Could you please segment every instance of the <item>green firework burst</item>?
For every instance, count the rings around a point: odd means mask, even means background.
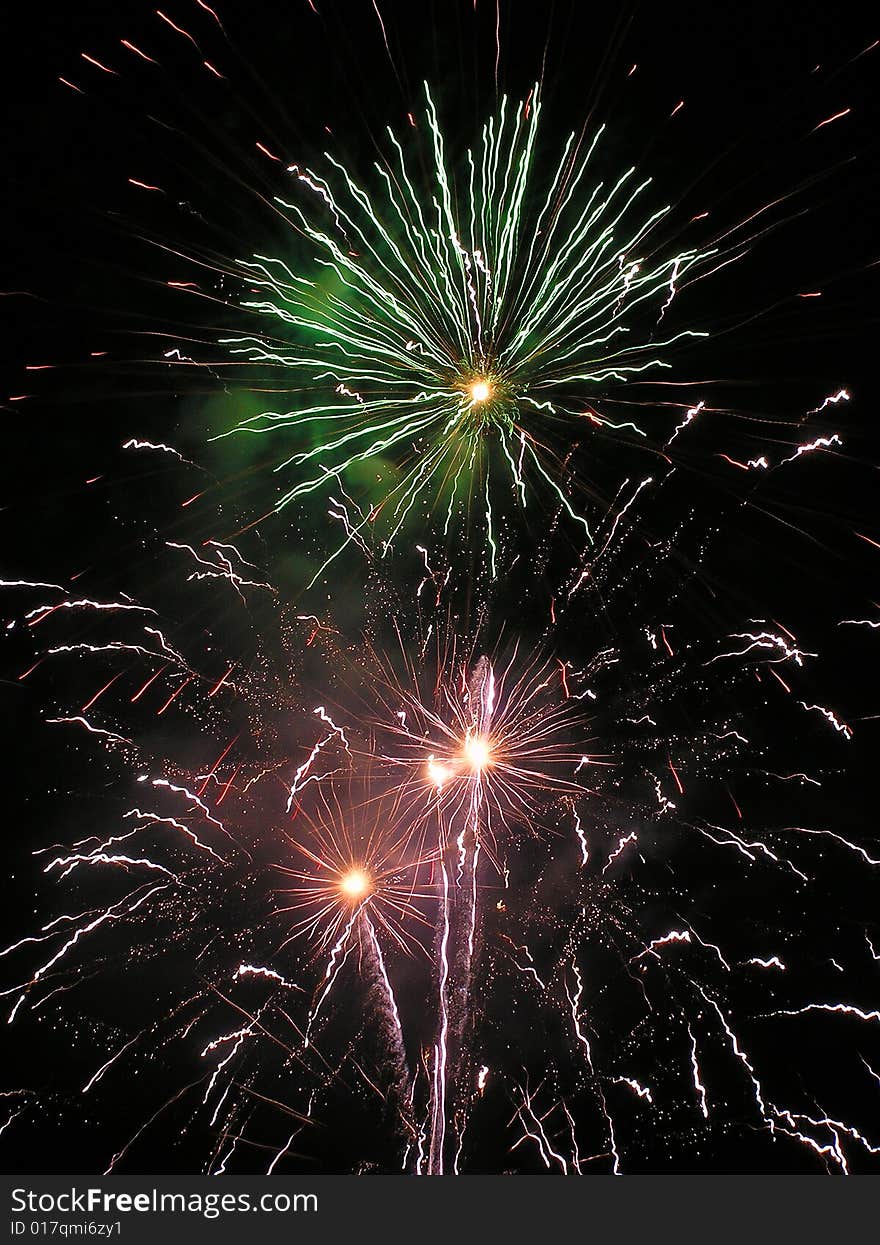
[[[450,166],[431,93],[425,85],[431,180],[427,186],[410,172],[415,162],[389,128],[388,160],[374,166],[381,185],[372,195],[329,153],[329,178],[295,165],[288,170],[307,191],[306,209],[278,198],[292,225],[308,239],[323,277],[296,272],[280,259],[259,255],[244,263],[250,286],[261,292],[243,306],[280,323],[274,334],[226,338],[232,352],[297,373],[299,390],[315,396],[288,411],[266,411],[237,425],[233,432],[286,435],[296,448],[276,467],[296,477],[275,508],[320,491],[330,494],[364,478],[377,458],[384,464],[379,489],[363,490],[352,517],[346,509],[344,544],[377,534],[381,550],[387,550],[415,507],[448,535],[457,515],[478,513],[495,572],[496,554],[494,506],[526,507],[536,489],[549,496],[590,536],[561,459],[586,422],[642,432],[635,424],[612,423],[587,404],[602,384],[625,381],[666,364],[657,353],[682,337],[704,335],[687,329],[661,341],[631,331],[649,306],[661,317],[685,272],[709,253],[687,250],[663,258],[641,259],[639,249],[668,207],[633,224],[633,204],[648,184],[629,169],[613,185],[591,184],[588,172],[602,129],[587,146],[572,132],[537,206],[532,204],[541,101],[536,87],[525,104],[513,106],[505,97],[459,168]]]

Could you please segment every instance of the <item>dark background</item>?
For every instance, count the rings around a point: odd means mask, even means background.
[[[285,161],[311,162],[333,131],[333,149],[355,168],[365,168],[387,124],[398,131],[421,105],[421,81],[429,79],[448,133],[471,134],[495,102],[495,8],[481,3],[381,3],[391,58],[370,3],[270,3],[226,3],[219,9],[230,44],[207,16],[181,1],[164,11],[198,35],[206,56],[228,76],[216,82],[187,41],[158,22],[150,7],[129,3],[52,4],[5,11],[5,242],[0,538],[3,577],[57,580],[95,566],[90,589],[110,588],[142,553],[137,523],[118,523],[122,500],[144,488],[151,518],[177,507],[190,485],[172,470],[127,482],[118,447],[129,435],[164,440],[198,453],[222,410],[223,381],[186,376],[155,360],[163,349],[189,334],[207,342],[233,320],[221,301],[187,300],[165,282],[194,279],[193,254],[208,261],[291,245],[269,203],[279,189],[277,169],[254,145],[261,141]],[[635,162],[654,176],[657,203],[673,203],[673,232],[708,210],[707,237],[784,195],[748,258],[690,291],[685,317],[712,330],[712,339],[676,358],[677,376],[718,378],[715,397],[733,410],[793,421],[844,384],[855,399],[809,433],[840,431],[844,454],[769,487],[752,509],[742,509],[742,481],[710,463],[695,438],[687,483],[693,503],[722,526],[711,563],[712,617],[779,616],[824,657],[815,700],[836,705],[848,722],[871,715],[876,663],[870,635],[829,631],[840,617],[866,617],[876,596],[876,550],[852,533],[878,538],[875,441],[880,109],[875,88],[878,51],[857,58],[876,36],[859,5],[618,5],[502,3],[499,87],[519,99],[542,77],[545,134],[561,143],[569,129],[608,123],[604,157],[611,172]],[[71,812],[69,793],[89,788],[81,751],[49,751],[38,710],[63,687],[19,685],[4,668],[6,842],[19,880],[22,856],[61,817],[69,828],[94,816],[87,803]],[[832,798],[837,829],[865,827],[860,806],[870,789],[877,736],[865,721]],[[810,1166],[800,1153],[783,1156],[741,1133],[696,1159],[649,1155],[645,1163],[710,1169]],[[235,518],[255,514],[263,479],[259,460],[235,461],[205,450]],[[50,1126],[38,1140],[46,1170],[101,1162],[71,1155],[71,1133]],[[29,879],[4,891],[3,921],[12,941],[33,908]],[[294,581],[289,529],[262,532],[275,575]],[[732,419],[724,445],[735,458],[777,448]],[[55,1056],[50,1041],[16,1056],[39,1081]],[[156,54],[161,71],[119,47],[121,37]],[[804,757],[827,763],[824,735],[804,740]],[[520,625],[540,630],[545,602],[538,596]],[[514,582],[497,595],[498,614],[521,602]],[[121,72],[109,76],[80,58],[82,50]],[[163,195],[132,189],[129,177],[164,187]],[[811,135],[818,122],[847,107],[852,113]],[[165,572],[146,560],[139,571],[147,581]],[[187,529],[182,519],[165,523],[168,539]],[[106,472],[113,485],[83,486]],[[47,364],[54,370],[26,373],[25,364]],[[830,1058],[817,1037],[816,1059]]]

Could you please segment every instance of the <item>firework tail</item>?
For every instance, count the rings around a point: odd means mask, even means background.
[[[358,920],[361,949],[361,971],[368,984],[371,996],[377,1004],[375,1013],[380,1017],[389,1054],[389,1083],[387,1091],[389,1103],[401,1124],[406,1140],[407,1155],[411,1152],[417,1134],[412,1115],[412,1079],[407,1060],[400,1017],[379,941],[374,927],[367,912],[362,910]]]
[[[463,809],[459,826],[441,827],[440,857],[442,896],[437,942],[439,995],[437,1040],[435,1044],[430,1119],[431,1126],[427,1174],[442,1175],[447,1169],[449,1148],[448,1123],[454,1120],[457,1133],[455,1150],[458,1154],[467,1113],[468,1091],[465,1073],[467,1031],[471,1013],[470,1005],[477,923],[477,873],[485,798],[482,775],[478,771],[471,780],[470,798]],[[478,661],[469,685],[469,698],[472,709],[472,732],[478,739],[488,736],[494,703],[494,671],[485,656]]]

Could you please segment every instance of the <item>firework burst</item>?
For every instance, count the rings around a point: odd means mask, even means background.
[[[306,495],[364,478],[363,465],[380,465],[378,488],[354,500],[358,510],[346,535],[350,542],[380,529],[383,550],[389,547],[412,511],[423,524],[432,511],[446,536],[456,513],[480,508],[494,576],[497,550],[493,498],[511,497],[523,509],[535,492],[550,496],[589,537],[589,523],[569,499],[571,475],[565,466],[572,442],[613,423],[594,406],[602,388],[666,366],[661,353],[683,337],[705,335],[688,330],[657,338],[649,314],[658,322],[689,270],[704,256],[692,249],[667,256],[656,254],[650,235],[668,208],[633,223],[634,204],[646,187],[631,168],[612,185],[590,180],[591,161],[602,131],[589,143],[571,133],[548,183],[539,183],[535,159],[541,103],[537,85],[526,102],[515,106],[505,98],[460,167],[450,161],[431,94],[425,86],[432,181],[426,185],[412,173],[416,161],[389,129],[389,156],[375,167],[380,191],[369,192],[328,152],[329,176],[293,164],[288,171],[310,198],[304,205],[278,200],[293,225],[312,245],[314,269],[308,275],[264,254],[245,264],[248,283],[263,295],[245,302],[246,309],[280,322],[277,337],[250,335],[227,339],[228,348],[254,362],[282,367],[320,399],[287,411],[268,411],[242,422],[237,432],[280,435],[300,446],[278,466],[301,477],[278,500],[279,509]],[[504,491],[492,487],[499,467],[508,479]]]
[[[239,104],[231,23],[199,1],[197,13],[151,13],[135,43],[81,53],[87,90],[65,77],[63,90],[96,95],[138,72],[150,141],[138,151],[123,132],[122,191],[157,212],[138,232],[158,242],[175,306],[199,308],[147,331],[144,364],[224,386],[220,425],[235,471],[170,433],[157,411],[126,431],[124,469],[89,463],[75,508],[68,475],[53,525],[51,489],[36,534],[53,533],[42,568],[7,567],[10,695],[34,695],[61,744],[39,756],[40,784],[59,794],[45,818],[23,805],[39,841],[12,835],[16,877],[0,961],[11,1079],[0,1088],[0,1136],[43,1142],[62,1112],[74,1147],[96,1126],[83,1166],[136,1170],[178,1144],[180,1169],[482,1171],[656,1170],[743,1154],[765,1167],[876,1168],[877,1021],[876,833],[851,815],[853,754],[870,747],[875,705],[822,673],[830,635],[846,635],[866,679],[878,622],[860,587],[848,602],[816,602],[825,564],[797,487],[843,468],[858,403],[846,371],[778,414],[734,410],[727,380],[692,381],[630,423],[692,330],[676,331],[670,306],[686,284],[742,260],[792,197],[748,162],[764,206],[693,202],[684,182],[675,220],[712,218],[710,247],[682,250],[633,169],[607,180],[601,127],[547,149],[545,87],[517,104],[496,85],[497,107],[475,142],[442,124],[428,89],[422,112],[398,75],[412,131],[388,132],[372,171],[330,153],[320,168],[273,155],[312,141]],[[197,52],[210,101],[199,114],[244,118],[224,151],[173,113],[164,85],[177,56]],[[281,480],[275,500],[242,500],[248,453],[267,447]],[[243,260],[241,194],[288,239]],[[208,183],[160,166],[167,146],[192,137],[212,158]],[[343,544],[321,533],[306,574],[308,499],[324,499]],[[260,517],[283,511],[302,539],[271,556]],[[728,551],[765,514],[783,518],[792,536]],[[734,300],[719,317],[740,362],[753,343],[733,333],[757,314]],[[15,403],[46,395],[55,367],[42,348]],[[99,524],[99,554],[67,519],[80,506]],[[810,593],[771,584],[789,552]],[[360,583],[323,573],[346,546]],[[799,260],[797,307],[823,306]],[[722,355],[706,353],[704,375],[730,375]],[[217,169],[233,175],[239,200],[218,193]],[[326,595],[290,605],[308,578]],[[633,465],[640,446],[653,456],[650,475]],[[849,116],[835,106],[811,133]],[[88,781],[72,750],[89,748]],[[873,527],[855,534],[873,557]],[[186,226],[171,238],[166,207]],[[766,264],[761,291],[778,297]]]
[[[423,946],[408,926],[429,926],[421,908],[435,896],[428,884],[433,856],[413,856],[408,849],[413,839],[410,824],[402,819],[394,797],[382,799],[368,793],[360,803],[349,800],[343,806],[336,788],[327,782],[316,791],[314,812],[298,805],[297,816],[305,824],[301,834],[286,834],[293,852],[302,856],[310,869],[279,865],[281,874],[295,884],[280,891],[285,901],[278,912],[295,920],[287,939],[304,937],[317,956],[332,945],[337,954],[350,936],[377,925],[402,951],[410,952]]]
[[[455,838],[462,820],[473,820],[475,807],[479,806],[479,839],[498,868],[499,849],[518,833],[534,834],[540,831],[542,810],[563,799],[582,797],[587,789],[577,776],[591,764],[602,764],[601,757],[587,755],[588,725],[576,679],[565,662],[536,655],[523,661],[518,642],[502,657],[476,656],[474,643],[468,649],[452,638],[448,644],[437,644],[432,658],[423,660],[420,671],[406,661],[406,674],[399,679],[390,660],[376,656],[375,696],[383,712],[373,715],[377,755],[398,784],[400,798],[422,838],[435,823],[442,847]]]
[[[217,652],[209,636],[187,644],[153,598],[113,597],[14,579],[8,590],[25,601],[7,630],[28,685],[61,667],[64,691],[48,716],[54,730],[77,733],[116,764],[121,815],[88,838],[36,848],[44,883],[64,897],[33,931],[15,935],[6,949],[8,1018],[24,1032],[47,1008],[63,1011],[94,977],[114,981],[110,947],[143,966],[176,964],[178,988],[140,1027],[115,1028],[81,1083],[92,1096],[155,1044],[198,1066],[179,1074],[208,1138],[210,1170],[225,1170],[264,1129],[273,1162],[291,1151],[270,1120],[250,1115],[255,1093],[296,1115],[298,1130],[363,1088],[386,1112],[386,1170],[457,1171],[476,1164],[488,1113],[510,1105],[509,1145],[521,1159],[576,1172],[596,1160],[622,1170],[645,1140],[627,1105],[674,1112],[673,1131],[686,1128],[689,1111],[709,1127],[735,1110],[755,1112],[757,1124],[844,1169],[875,1143],[844,1111],[818,1113],[760,1066],[752,1015],[870,1025],[873,1009],[848,993],[794,977],[797,955],[816,966],[830,958],[821,938],[800,950],[775,910],[786,887],[798,904],[816,871],[816,845],[842,853],[861,869],[877,868],[869,843],[822,828],[742,824],[741,804],[760,806],[762,785],[819,793],[824,776],[799,755],[799,722],[825,728],[828,748],[850,748],[852,738],[812,709],[807,646],[766,620],[682,641],[687,613],[651,588],[659,551],[622,559],[619,584],[608,567],[561,602],[554,629],[580,633],[599,595],[617,611],[617,648],[602,646],[578,667],[525,652],[458,640],[396,640],[405,668],[375,633],[367,645],[346,641],[328,619],[290,615],[247,555],[226,546],[213,574],[192,576],[192,552],[158,538],[182,592],[228,622],[260,601],[258,654]],[[730,920],[703,896],[718,884],[755,906],[762,889],[755,877],[773,878],[773,909],[755,929]],[[551,1050],[527,1036],[513,1052],[504,1020],[515,1012],[524,1035],[559,1029]],[[768,712],[755,701],[768,684],[779,689],[764,739],[758,729]],[[162,1099],[143,1108],[146,1119],[179,1087],[161,1084]],[[630,593],[643,603],[638,618],[623,619]],[[130,1161],[124,1145],[112,1155],[114,1168]]]

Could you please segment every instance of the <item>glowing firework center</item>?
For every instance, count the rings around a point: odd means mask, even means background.
[[[477,371],[463,367],[455,386],[461,397],[462,428],[466,431],[485,433],[494,428],[511,429],[514,424],[516,409],[515,395],[508,381],[491,367],[485,365]]]
[[[468,767],[472,773],[479,774],[488,768],[492,760],[492,753],[489,739],[485,735],[475,734],[469,734],[465,741],[464,748],[464,756]]]
[[[489,399],[492,391],[489,382],[485,380],[481,380],[473,383],[470,388],[471,400],[474,405],[482,403]]]
[[[478,778],[493,765],[493,752],[491,742],[488,736],[475,732],[467,735],[463,741],[460,754],[446,762],[439,760],[433,755],[428,757],[426,769],[427,778],[430,784],[440,790],[451,781],[460,777]]]
[[[368,873],[362,868],[354,867],[341,876],[339,883],[339,889],[345,899],[352,903],[356,903],[367,897],[373,889],[372,881]]]

